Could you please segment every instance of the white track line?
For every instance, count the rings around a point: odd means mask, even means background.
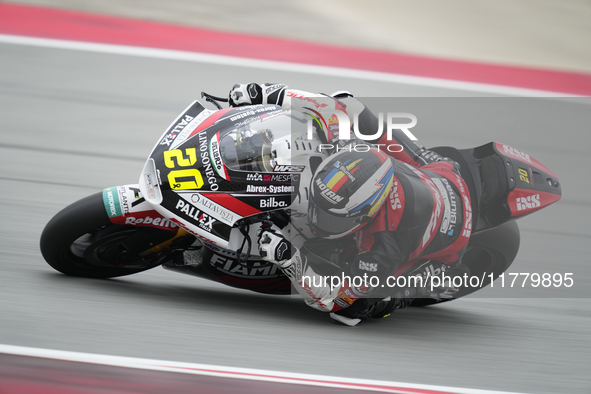
[[[94,354],[35,348],[0,344],[0,353],[22,356],[37,357],[58,360],[146,370],[150,370],[210,376],[218,377],[290,384],[295,384],[322,387],[362,390],[389,393],[405,394],[407,393],[420,394],[422,390],[429,392],[465,394],[519,394],[505,392],[427,385],[371,380],[343,378],[315,375],[230,367],[136,358]]]
[[[334,67],[262,60],[183,51],[96,43],[7,35],[0,34],[0,43],[36,46],[122,55],[195,62],[202,63],[255,68],[298,73],[302,73],[368,80],[458,90],[481,93],[531,97],[584,97],[577,95],[522,88],[441,79],[435,78],[421,77]]]

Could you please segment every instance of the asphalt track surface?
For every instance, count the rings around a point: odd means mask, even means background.
[[[156,269],[116,280],[91,280],[67,277],[54,271],[43,260],[38,249],[39,234],[51,217],[66,205],[109,186],[137,182],[143,162],[158,137],[180,111],[203,91],[223,95],[233,83],[249,81],[280,81],[301,89],[331,91],[347,88],[360,96],[466,96],[466,92],[381,82],[200,63],[7,44],[0,44],[0,257],[0,343],[72,351],[348,377],[534,393],[588,393],[590,388],[591,320],[589,250],[590,189],[586,169],[590,167],[588,104],[567,99],[545,101],[545,111],[556,123],[531,121],[536,127],[515,131],[508,120],[456,132],[452,127],[418,129],[415,133],[425,145],[473,146],[497,139],[528,152],[554,171],[562,182],[564,197],[558,204],[520,221],[523,242],[512,272],[572,272],[576,285],[569,289],[528,289],[512,298],[496,298],[505,293],[491,291],[488,298],[465,299],[434,307],[405,309],[382,321],[372,321],[353,328],[341,326],[294,298],[259,295]]]

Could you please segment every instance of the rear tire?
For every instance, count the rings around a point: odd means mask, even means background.
[[[469,271],[470,276],[476,276],[481,280],[484,276],[484,280],[479,287],[473,287],[469,286],[460,288],[459,292],[455,296],[455,298],[463,297],[489,285],[511,266],[518,252],[520,243],[520,234],[518,226],[516,222],[512,221],[503,224],[495,228],[474,235],[470,240],[468,248],[462,259],[462,263]]]
[[[105,209],[101,191],[78,201],[65,208],[53,217],[46,226],[41,236],[40,243],[41,253],[48,264],[65,275],[93,278],[108,278],[134,274],[158,266],[170,257],[162,253],[153,254],[148,257],[139,257],[140,252],[175,236],[175,232],[145,227],[118,225],[111,223]]]

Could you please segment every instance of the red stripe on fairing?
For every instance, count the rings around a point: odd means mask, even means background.
[[[511,217],[520,216],[534,212],[550,205],[560,200],[562,195],[528,189],[515,189],[509,193],[508,202],[511,212]],[[539,198],[534,198],[534,201],[538,201],[539,205],[531,201],[531,196],[539,196]],[[518,202],[517,199],[527,198],[530,197],[530,201],[527,200]],[[528,203],[533,206],[530,208],[526,207]],[[517,209],[519,204],[521,209]]]
[[[591,74],[569,72],[451,60],[409,55],[383,51],[369,50],[303,42],[299,41],[223,32],[114,17],[47,8],[0,3],[0,34],[6,34],[144,47],[158,48],[304,64],[338,67],[423,77],[507,86],[591,96]]]
[[[232,211],[241,216],[245,217],[255,215],[261,213],[261,211],[245,203],[239,199],[229,194],[225,193],[204,193],[204,196],[208,198],[222,206]]]
[[[198,133],[203,130],[211,126],[212,125],[224,115],[228,113],[230,111],[234,110],[234,108],[226,108],[228,109],[219,110],[215,112],[212,114],[196,127],[191,133],[188,138],[190,138]]]

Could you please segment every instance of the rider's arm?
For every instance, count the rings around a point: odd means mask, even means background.
[[[318,310],[325,312],[335,312],[348,308],[356,301],[363,298],[378,300],[396,294],[399,289],[390,286],[388,279],[404,259],[403,255],[392,233],[386,231],[372,234],[373,243],[370,249],[354,257],[346,268],[346,272],[331,276],[322,275],[314,269],[314,265],[299,249],[294,247],[282,236],[272,231],[264,231],[259,239],[259,247],[262,258],[278,265],[289,279],[296,290],[303,298],[306,304]]]
[[[272,231],[263,231],[258,241],[261,257],[265,260],[277,264],[289,279],[296,290],[303,298],[306,304],[315,309],[325,312],[334,312],[347,307],[355,301],[354,294],[350,292],[349,285],[339,284],[326,279],[330,277],[318,274],[298,248],[294,247],[282,236]]]
[[[372,278],[373,289],[370,290],[375,292],[377,296],[385,297],[391,295],[396,292],[387,279],[394,275],[396,269],[404,263],[408,257],[408,251],[395,232],[385,230],[376,232],[371,232],[372,229],[363,229],[356,234],[358,248],[359,254],[353,258],[350,271],[353,275],[361,277],[365,275],[371,279]]]
[[[284,99],[287,86],[283,84],[269,83],[262,84],[254,83],[248,84],[235,84],[232,88],[229,94],[229,103],[231,107],[235,107],[244,105],[271,104],[282,105]]]
[[[328,95],[308,92],[289,88],[285,85],[268,83],[264,84],[251,83],[249,84],[235,84],[229,94],[229,104],[233,107],[245,105],[266,104],[272,104],[279,105],[286,110],[294,110],[308,114],[315,120],[314,124],[318,136],[322,143],[327,144],[336,144],[338,141],[338,134],[330,127],[332,114],[339,113],[348,116],[348,113],[339,98],[332,97]],[[338,97],[347,95],[351,96],[348,92],[342,92]]]

